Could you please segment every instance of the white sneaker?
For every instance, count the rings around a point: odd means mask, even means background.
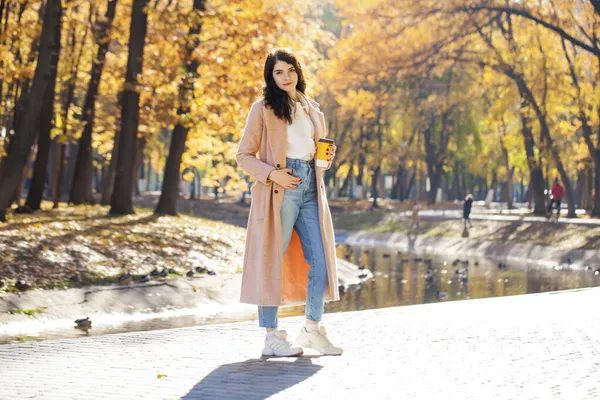
[[[330,342],[326,335],[326,330],[324,326],[320,326],[318,331],[308,332],[305,327],[302,328],[298,337],[295,343],[300,346],[305,347],[312,348],[316,350],[325,355],[342,355],[343,349],[335,346]]]
[[[286,357],[299,356],[303,354],[303,349],[300,347],[293,347],[291,343],[287,339],[287,332],[284,330],[277,330],[267,334],[265,341],[265,346],[262,352],[262,355],[267,356]]]

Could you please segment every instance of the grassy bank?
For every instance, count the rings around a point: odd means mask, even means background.
[[[26,215],[10,214],[8,222],[0,225],[0,280],[6,284],[1,290],[15,291],[14,284],[17,279],[24,279],[33,286],[48,288],[115,283],[122,274],[130,273],[134,281],[156,269],[160,270],[174,268],[178,275],[183,275],[191,269],[202,267],[220,273],[240,271],[249,205],[232,201],[196,200],[180,200],[179,207],[183,214],[177,217],[158,217],[152,214],[153,207],[158,199],[155,195],[136,198],[136,215],[117,217],[108,216],[108,206],[62,206],[52,211],[48,202],[43,204],[44,211]],[[469,236],[475,240],[536,244],[571,249],[600,249],[600,227],[538,222],[475,220]],[[335,229],[407,233],[409,219],[400,213],[411,208],[409,203],[368,212],[368,201],[330,201]],[[419,234],[460,238],[463,230],[462,221],[455,219],[422,219]]]
[[[57,209],[48,209],[50,204],[45,203],[41,212],[21,215],[11,214],[8,222],[0,225],[0,279],[5,282],[4,290],[13,290],[16,279],[24,279],[34,287],[62,287],[115,282],[121,274],[130,273],[134,279],[149,273],[156,268],[160,270],[172,268],[180,275],[185,275],[187,271],[200,267],[219,273],[240,271],[245,230],[222,222],[188,215],[157,217],[148,208],[136,208],[136,215],[116,217],[108,216],[109,207],[100,206],[71,206],[63,205]]]
[[[558,224],[541,222],[473,220],[473,228],[469,230],[469,238],[475,240],[523,243],[558,247],[562,248],[594,250],[600,248],[600,227],[566,224]],[[357,230],[376,232],[393,232],[408,233],[409,218],[396,212],[377,210],[373,212],[339,213],[333,213],[334,225],[336,229]],[[430,236],[461,237],[463,230],[463,222],[458,219],[429,219],[421,218],[419,233]]]

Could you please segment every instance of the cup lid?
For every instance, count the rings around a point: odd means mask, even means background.
[[[334,143],[334,141],[335,140],[326,138],[323,138],[319,139],[319,142],[332,143]]]

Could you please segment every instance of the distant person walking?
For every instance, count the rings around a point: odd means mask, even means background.
[[[560,214],[561,205],[561,201],[564,194],[564,189],[559,182],[558,178],[555,178],[554,182],[551,189],[551,196],[549,205],[548,210],[548,217],[552,217],[552,208],[554,204],[556,204],[557,214],[557,218],[559,218]]]
[[[467,226],[467,222],[469,226],[469,227],[473,227],[470,219],[471,210],[472,208],[473,198],[471,194],[467,192],[467,194],[463,204],[463,213],[464,227],[466,230]]]
[[[411,221],[409,227],[409,231],[416,227],[417,231],[418,231],[419,226],[420,222],[419,210],[420,212],[421,207],[418,200],[415,200],[413,204],[412,210]]]

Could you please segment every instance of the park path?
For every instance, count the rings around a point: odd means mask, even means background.
[[[0,399],[12,400],[21,399],[288,399],[326,398],[363,399],[557,399],[600,399],[600,288],[571,291],[409,306],[374,310],[329,314],[323,316],[332,340],[346,349],[341,357],[321,357],[307,351],[303,357],[282,359],[260,357],[263,334],[254,321],[228,324],[23,343],[0,346]],[[295,336],[302,322],[301,318],[281,318],[281,326]]]
[[[566,218],[566,210],[562,210],[561,217],[558,219],[555,218],[555,211],[552,219],[541,216],[520,215],[530,212],[527,210],[509,210],[505,209],[499,210],[497,209],[489,210],[482,207],[478,207],[473,209],[471,216],[471,220],[490,221],[517,222],[526,222],[543,223],[580,225],[593,227],[600,226],[600,218]],[[444,210],[424,209],[419,212],[420,216],[425,219],[463,219],[463,214],[462,210]],[[399,214],[410,217],[411,211],[404,211]]]

